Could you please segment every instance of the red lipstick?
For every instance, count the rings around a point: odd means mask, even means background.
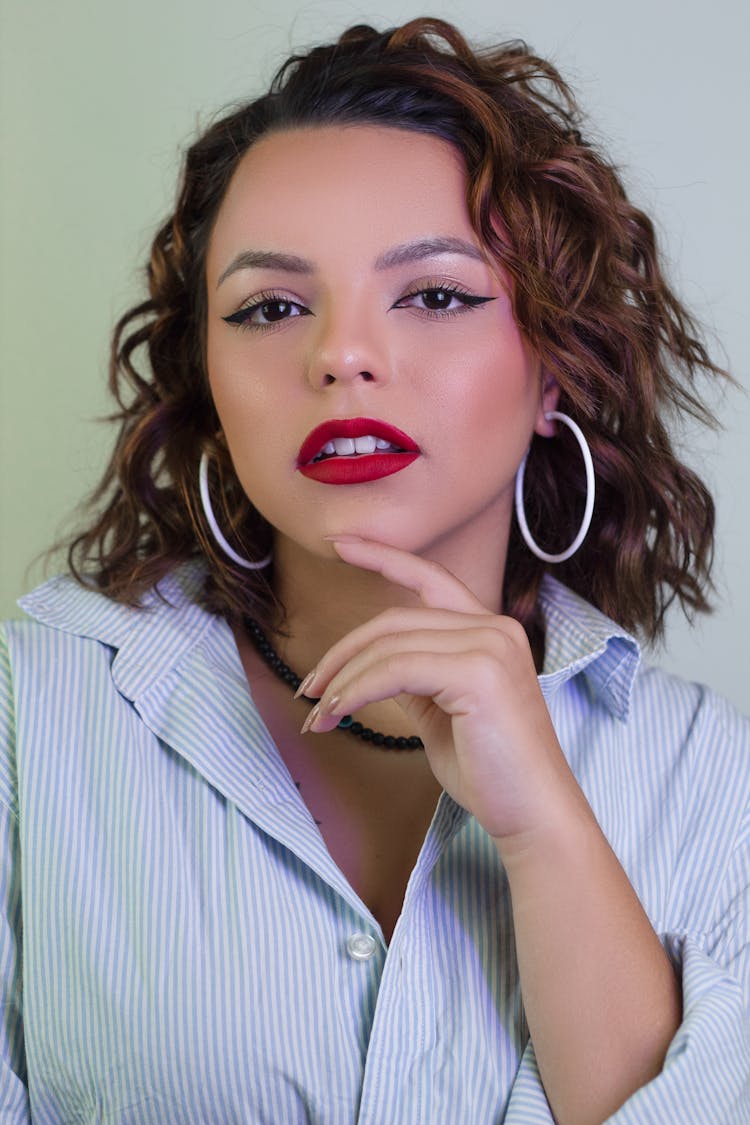
[[[419,447],[407,434],[393,426],[380,420],[367,418],[332,419],[315,428],[305,439],[298,454],[297,466],[301,474],[320,483],[337,485],[365,483],[397,473],[417,459],[420,454]],[[325,454],[324,447],[329,443],[342,438],[355,439],[367,436],[386,442],[395,448],[362,453],[340,454]]]

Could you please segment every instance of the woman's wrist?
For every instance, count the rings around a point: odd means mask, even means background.
[[[489,833],[509,876],[539,862],[547,868],[567,855],[572,857],[594,839],[604,840],[594,813],[565,759],[560,749],[559,760],[544,771],[546,776],[537,778],[532,796],[525,802],[522,815],[515,816],[507,831]]]

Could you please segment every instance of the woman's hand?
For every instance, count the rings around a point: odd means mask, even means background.
[[[305,693],[321,697],[303,729],[320,732],[333,729],[341,717],[377,701],[396,699],[413,723],[414,731],[422,738],[430,765],[442,787],[497,840],[522,839],[540,824],[549,824],[550,812],[566,797],[578,805],[583,799],[565,761],[540,689],[530,647],[523,627],[516,620],[489,612],[465,585],[443,567],[396,548],[372,541],[345,537],[332,543],[343,561],[375,572],[418,595],[423,607],[389,609],[347,635],[327,652],[303,687]]]
[[[562,753],[542,695],[526,635],[517,621],[490,613],[460,581],[442,567],[386,545],[349,538],[333,541],[337,553],[348,563],[375,571],[419,595],[423,607],[388,610],[347,635],[327,652],[303,690],[322,697],[306,729],[331,730],[342,715],[376,701],[395,698],[413,722],[438,782],[493,836],[509,882],[524,1008],[547,1096],[557,1122],[587,1125],[607,1119],[635,1090],[657,1074],[680,1018],[680,992],[672,967],[619,862],[609,846]]]

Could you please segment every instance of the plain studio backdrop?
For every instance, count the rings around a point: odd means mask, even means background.
[[[290,50],[327,40],[354,22],[370,22],[381,28],[424,13],[451,19],[473,40],[484,42],[519,37],[556,62],[579,95],[593,130],[622,169],[633,199],[655,215],[674,287],[707,327],[719,361],[728,364],[742,387],[713,400],[724,428],[720,433],[686,431],[680,439],[685,457],[713,487],[718,506],[717,611],[690,628],[679,612],[670,612],[666,646],[651,656],[683,676],[709,683],[750,712],[747,645],[750,628],[750,399],[748,165],[748,8],[746,3],[634,0],[626,6],[594,0],[474,0],[461,6],[436,1],[428,11],[408,0],[376,0],[367,8],[339,0],[305,3],[288,0],[130,0],[127,6],[99,0],[0,0],[0,536],[0,617],[18,616],[15,599],[45,576],[36,558],[69,524],[70,513],[99,477],[115,433],[94,420],[111,409],[104,390],[109,336],[114,319],[142,294],[142,269],[152,233],[171,205],[182,145],[225,104],[260,93]]]

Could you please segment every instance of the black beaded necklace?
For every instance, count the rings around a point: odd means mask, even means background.
[[[397,750],[410,750],[423,749],[423,741],[417,736],[406,737],[386,735],[372,729],[353,719],[352,715],[345,715],[339,722],[337,728],[381,748]],[[295,692],[303,681],[283,661],[272,647],[259,625],[252,618],[244,618],[245,624],[256,648],[260,656],[278,677],[289,685]],[[317,703],[316,699],[302,696],[312,703]]]

